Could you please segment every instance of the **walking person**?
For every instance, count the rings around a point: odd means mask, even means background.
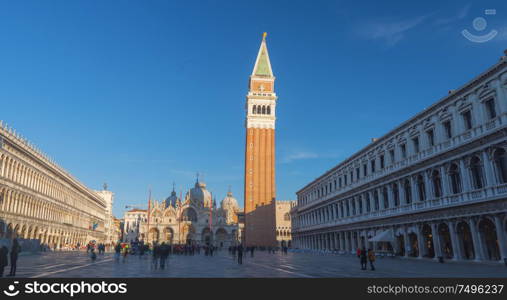
[[[255,248],[253,245],[250,249],[252,259],[254,256],[254,252]]]
[[[365,248],[363,248],[360,252],[360,256],[361,270],[366,270],[367,268],[367,256],[368,254]]]
[[[370,263],[371,270],[375,270],[374,264],[373,264],[375,260],[375,254],[373,250],[372,249],[368,249],[368,259]]]
[[[21,252],[21,248],[16,237],[15,239],[14,237],[13,242],[10,254],[10,266],[11,264],[10,272],[9,276],[15,276],[16,272],[17,265],[17,261],[19,252]]]
[[[90,257],[93,263],[96,259],[97,257],[97,256],[93,248],[92,247]],[[99,252],[100,254],[100,249]]]
[[[238,264],[242,264],[243,256],[243,249],[244,251],[242,244],[241,244],[237,247],[238,257]]]
[[[166,260],[169,254],[169,250],[167,246],[163,241],[160,247],[160,269],[165,269]]]
[[[119,262],[119,261],[121,254],[121,244],[118,242],[115,247],[114,249],[115,251],[115,261],[118,262]]]
[[[0,277],[3,277],[4,273],[4,269],[8,264],[8,249],[6,246],[2,246],[0,249]]]
[[[124,248],[123,249],[123,263],[125,263],[128,255],[129,253],[129,244],[125,244]]]
[[[159,245],[155,245],[153,246],[152,259],[152,264],[154,269],[156,270],[158,267],[158,261],[160,257],[160,247]]]

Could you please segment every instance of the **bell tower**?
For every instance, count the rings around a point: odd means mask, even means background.
[[[277,96],[274,91],[274,77],[269,57],[266,40],[267,33],[264,33],[252,73],[249,80],[249,89],[246,99],[246,134],[244,192],[245,226],[245,242],[247,246],[253,245],[260,246],[276,246],[275,200],[276,195],[275,174],[275,129]]]

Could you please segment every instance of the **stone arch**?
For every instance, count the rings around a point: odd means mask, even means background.
[[[478,223],[478,227],[480,236],[481,244],[483,246],[485,259],[490,260],[500,260],[501,257],[498,242],[498,237],[494,221],[487,217],[483,217]]]
[[[206,227],[202,230],[201,235],[201,242],[205,244],[212,244],[213,242],[213,234],[209,227]]]
[[[410,252],[409,250],[408,256],[414,257],[418,257],[420,252],[418,239],[420,238],[415,231],[410,231],[407,236],[408,236],[409,243],[410,247]]]
[[[493,151],[493,163],[494,165],[497,182],[501,184],[503,183],[507,183],[507,153],[505,149],[503,148],[495,148]]]
[[[184,221],[197,222],[198,220],[197,213],[194,208],[190,207],[188,207],[184,209],[181,215],[182,221]]]
[[[442,184],[442,180],[441,175],[439,170],[435,169],[434,169],[431,174],[431,178],[433,190],[433,194],[435,198],[438,198],[443,196]]]
[[[421,236],[423,240],[423,246],[424,244],[423,252],[422,252],[424,256],[432,258],[435,257],[435,251],[433,243],[433,234],[431,226],[428,224],[423,224],[421,228]]]
[[[462,220],[456,224],[456,229],[458,240],[458,246],[459,246],[464,259],[474,259],[475,257],[474,245],[470,227],[466,221]]]
[[[472,183],[474,189],[480,189],[484,187],[485,183],[484,178],[484,174],[482,161],[479,156],[475,155],[469,159],[469,164]]]
[[[9,223],[7,227],[6,233],[6,237],[9,238],[11,238],[15,237],[14,226],[12,223]]]
[[[3,221],[5,220],[0,219],[0,238],[2,238],[6,237],[7,231],[7,224]]]
[[[173,229],[170,227],[165,227],[164,230],[164,240],[169,243],[171,244],[173,243],[174,233]]]
[[[438,237],[440,244],[441,252],[445,258],[453,258],[455,254],[454,255],[454,251],[451,238],[449,226],[444,222],[439,224],[437,228],[438,233]]]
[[[196,232],[194,226],[190,224],[186,224],[183,228],[182,233],[183,241],[181,242],[191,243],[195,241],[195,234]]]
[[[160,239],[160,233],[158,229],[159,228],[154,227],[149,229],[148,240],[151,242],[158,242]]]
[[[450,188],[452,194],[456,194],[461,193],[462,189],[462,185],[461,178],[460,169],[458,164],[454,162],[450,164],[448,168],[448,172]]]
[[[215,234],[216,238],[217,246],[218,246],[222,247],[227,240],[228,235],[226,230],[223,228],[221,227],[217,229]]]

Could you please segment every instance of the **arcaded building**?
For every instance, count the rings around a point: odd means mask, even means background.
[[[299,248],[353,252],[358,247],[366,247],[407,257],[503,262],[507,254],[507,57],[503,55],[498,62],[462,86],[376,140],[306,185],[297,192],[297,205],[292,211],[292,244]]]
[[[283,201],[277,200],[275,205],[276,213],[275,211],[276,217],[276,235],[278,247],[283,245],[287,246],[291,246],[291,216],[290,212],[292,207],[295,206],[296,201]]]
[[[107,241],[105,222],[109,219],[107,203],[102,197],[79,181],[36,148],[18,134],[0,122],[0,237],[7,238],[37,239],[42,243],[56,248],[71,247],[79,243],[83,245],[92,240],[103,242]]]

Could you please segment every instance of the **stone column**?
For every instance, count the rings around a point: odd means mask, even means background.
[[[411,250],[408,229],[406,226],[404,229],[403,236],[404,234],[404,239],[405,255],[403,256],[408,257]]]
[[[369,191],[367,192],[369,196],[370,206],[370,210],[371,212],[375,211],[375,206],[373,192]]]
[[[506,236],[504,227],[500,215],[494,215],[495,226],[497,234],[498,243],[501,256],[501,260],[503,260],[507,259],[507,238]]]
[[[412,198],[412,203],[416,203],[417,202],[422,200],[420,199],[419,198],[419,194],[418,192],[416,176],[412,176],[410,179],[411,186]]]
[[[387,208],[387,206],[386,208],[384,198],[383,191],[382,193],[383,188],[379,188],[377,191],[379,200],[379,206],[380,210],[388,209]]]
[[[417,228],[417,236],[419,252],[418,258],[423,258],[423,257],[426,253],[426,248],[424,244],[424,237],[422,233],[421,229],[418,225]]]
[[[441,178],[442,186],[442,196],[447,196],[451,194],[450,191],[449,178],[444,166],[441,166],[440,169]]]
[[[470,178],[468,170],[465,165],[464,159],[460,159],[459,161],[460,173],[460,177],[462,181],[463,187],[463,192],[467,192],[471,190],[472,189],[471,186]]]
[[[396,183],[398,186],[399,198],[400,206],[407,204],[406,202],[407,196],[406,198],[404,184],[403,180],[399,180],[401,181],[397,181]]]
[[[366,194],[363,194],[361,200],[362,198],[362,202],[363,214],[366,214],[367,212],[367,203]]]
[[[338,218],[341,218],[342,216],[342,207],[341,203],[342,203],[340,200],[338,203],[337,201],[338,214]]]
[[[484,254],[482,245],[482,241],[479,233],[476,219],[472,217],[473,218],[469,218],[469,226],[470,228],[473,241],[474,251],[475,255],[475,259],[476,261],[480,261],[484,260]]]
[[[453,254],[453,260],[461,260],[463,257],[461,251],[461,245],[460,245],[458,236],[456,232],[456,222],[451,220],[448,224],[451,239]]]
[[[429,175],[427,171],[424,171],[423,174],[425,188],[426,196],[426,200],[429,200],[434,198],[434,195],[432,191],[432,183],[429,177]]]
[[[392,184],[388,184],[387,186],[388,196],[388,200],[389,206],[390,208],[394,208],[395,206],[394,202],[394,198]]]
[[[487,152],[489,150],[486,150],[482,152],[482,156],[484,168],[485,177],[486,181],[485,186],[493,186],[495,183],[495,179],[494,170],[490,156]]]
[[[441,245],[440,240],[440,236],[438,230],[438,224],[434,223],[431,224],[432,234],[433,247],[434,249],[435,255],[434,259],[438,261],[438,257],[443,257]]]
[[[350,253],[350,245],[349,241],[350,242],[348,238],[348,232],[345,231],[344,233],[345,245],[345,252]]]
[[[340,251],[345,251],[346,248],[345,243],[344,234],[343,232],[339,232],[340,246]]]

